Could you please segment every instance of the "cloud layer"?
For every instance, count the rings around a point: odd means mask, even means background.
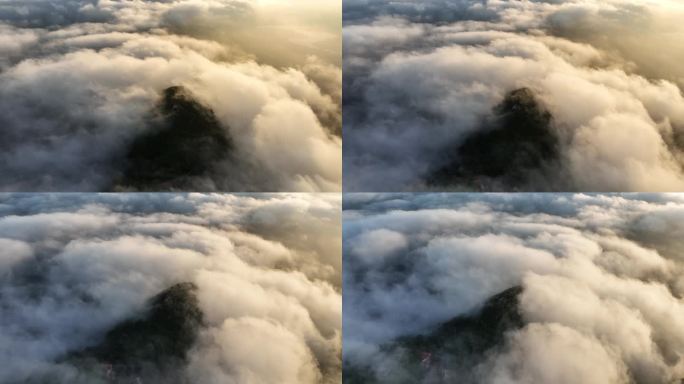
[[[684,53],[678,41],[684,31],[676,21],[684,14],[684,7],[677,1],[615,0],[497,1],[349,1],[344,3],[344,49],[345,189],[351,191],[380,191],[446,189],[453,190],[678,191],[684,186],[682,130],[684,126],[684,74],[680,66]],[[531,91],[538,106],[553,117],[548,131],[559,141],[559,161],[545,161],[544,166],[519,167],[517,175],[471,170],[460,158],[473,133],[487,131],[497,124],[497,108],[514,91],[523,89]],[[485,163],[500,151],[507,152],[493,139],[468,150],[480,152],[480,163]],[[452,173],[468,175],[457,180],[434,178],[446,165]],[[523,148],[533,146],[522,133],[512,141]]]
[[[0,199],[0,355],[3,361],[0,383],[40,382],[45,376],[53,383],[100,383],[94,372],[83,371],[64,357],[98,344],[111,328],[138,315],[150,298],[178,283],[193,283],[204,321],[197,340],[189,351],[185,362],[174,372],[160,372],[180,383],[335,383],[341,381],[341,277],[340,198],[332,195],[190,195],[162,194],[68,195],[4,195]],[[153,377],[144,382],[160,382]]]
[[[478,363],[463,370],[446,365],[445,372],[468,383],[676,383],[684,377],[684,264],[682,248],[684,201],[680,195],[621,195],[519,194],[497,195],[462,194],[370,195],[345,196],[344,225],[344,372],[371,372],[378,382],[399,382],[407,366],[401,363],[401,353],[387,347],[407,336],[433,333],[441,324],[459,316],[471,316],[491,297],[509,288],[521,286],[518,307],[524,326],[507,330],[498,346],[474,357],[464,351],[441,357],[443,361],[471,358]],[[422,377],[425,383],[447,382],[426,376]]]
[[[225,135],[236,144],[229,156],[205,165],[206,171],[200,175],[190,175],[155,189],[247,191],[335,191],[341,189],[341,131],[340,5],[333,1],[269,2],[228,0],[120,1],[57,0],[1,1],[0,6],[0,102],[1,190],[16,191],[70,190],[75,191],[137,189],[141,186],[119,183],[131,142],[154,129],[154,119],[164,89],[182,85],[206,108],[214,113]]]

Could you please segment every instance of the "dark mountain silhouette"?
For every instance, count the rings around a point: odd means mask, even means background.
[[[543,177],[544,173],[556,165],[560,158],[559,139],[552,127],[552,115],[538,103],[532,91],[526,87],[510,92],[499,105],[494,108],[494,117],[485,121],[484,126],[478,129],[456,145],[452,152],[447,155],[445,163],[429,175],[426,180],[429,185],[444,187],[458,185],[472,190],[482,189],[483,185],[490,189],[490,184],[498,185],[497,189],[516,190],[528,184],[533,177]]]
[[[212,110],[200,104],[188,90],[180,86],[164,89],[162,97],[154,113],[153,128],[147,133],[135,139],[130,145],[126,158],[126,166],[122,180],[118,183],[121,187],[142,190],[155,190],[184,189],[189,178],[205,176],[216,162],[228,157],[233,146],[226,129],[221,126]]]
[[[456,317],[442,324],[427,334],[403,337],[381,347],[382,353],[399,359],[402,372],[390,372],[378,378],[369,367],[357,367],[345,363],[344,372],[345,383],[355,384],[392,383],[400,384],[429,383],[476,383],[478,379],[474,375],[474,368],[486,358],[489,352],[503,345],[505,341],[505,334],[509,331],[521,328],[524,324],[518,308],[518,297],[523,290],[518,286],[506,290],[488,299],[482,308],[475,313]]]
[[[64,362],[76,367],[85,375],[100,379],[104,383],[128,384],[165,383],[186,383],[177,373],[185,364],[186,354],[195,343],[203,320],[203,314],[199,308],[194,283],[181,283],[167,289],[151,299],[145,311],[134,317],[119,324],[107,332],[102,341],[95,345],[73,353],[65,358]]]

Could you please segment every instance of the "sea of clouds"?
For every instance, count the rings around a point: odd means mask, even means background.
[[[683,155],[684,101],[681,90],[684,85],[684,48],[680,42],[684,29],[679,21],[684,15],[684,5],[680,1],[618,0],[348,0],[344,2],[343,42],[345,149],[344,157],[345,191],[386,191],[440,189],[446,186],[427,183],[434,171],[445,165],[467,137],[477,130],[509,92],[523,87],[532,90],[538,103],[552,115],[552,132],[559,142],[559,162],[550,164],[543,177],[520,178],[516,184],[494,177],[482,185],[479,180],[446,185],[449,190],[678,191],[684,187]],[[486,162],[499,148],[483,145],[481,162]]]
[[[183,85],[204,106],[212,110],[236,149],[229,160],[218,159],[203,176],[191,181],[186,190],[221,191],[335,191],[341,189],[341,74],[340,3],[330,0],[317,1],[181,0],[0,0],[0,172],[3,176],[0,191],[86,191],[137,188],[133,185],[116,186],[130,142],[151,130],[150,118],[164,88]]]
[[[88,383],[101,382],[64,360],[65,355],[97,344],[111,327],[140,313],[150,298],[179,282],[195,283],[204,323],[184,365],[168,375],[181,383],[339,383],[341,379],[341,276],[340,197],[333,195],[296,195],[59,194],[0,195],[0,383],[23,383],[39,377],[49,377],[51,383]],[[149,378],[144,382],[166,382]]]
[[[401,337],[428,333],[451,318],[476,312],[487,299],[511,287],[522,286],[518,307],[524,327],[507,331],[501,344],[480,358],[481,363],[455,375],[465,382],[501,384],[561,383],[615,384],[640,383],[678,383],[684,375],[684,195],[495,194],[359,194],[345,196],[343,217],[344,321],[344,365],[371,370],[380,382],[392,382],[393,375],[404,369],[396,355],[383,348]]]

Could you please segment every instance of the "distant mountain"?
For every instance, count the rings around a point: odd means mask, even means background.
[[[486,120],[482,126],[454,146],[451,153],[446,154],[444,163],[427,177],[427,183],[436,186],[446,186],[461,185],[468,189],[491,189],[490,184],[496,184],[495,189],[515,190],[528,184],[533,177],[543,177],[544,172],[556,165],[560,158],[560,146],[559,139],[552,126],[552,116],[536,99],[532,91],[526,87],[509,92],[502,102],[493,109],[493,117]],[[539,181],[534,185],[542,185]]]
[[[152,127],[148,132],[136,138],[130,145],[126,158],[125,170],[121,181],[117,183],[119,187],[146,190],[186,189],[188,185],[188,178],[204,176],[210,171],[215,163],[228,157],[233,147],[227,128],[221,126],[213,111],[196,100],[189,90],[181,86],[174,86],[164,90],[160,101],[153,114]]]
[[[476,384],[476,378],[473,369],[487,357],[489,352],[501,346],[505,340],[505,334],[509,331],[521,328],[524,324],[518,306],[518,297],[522,291],[522,287],[512,287],[490,298],[476,313],[456,317],[442,324],[435,329],[425,334],[403,337],[381,347],[381,353],[389,358],[397,360],[396,370],[378,372],[377,367],[355,366],[345,363],[344,370],[345,384],[366,384],[385,383],[389,384],[442,383]]]

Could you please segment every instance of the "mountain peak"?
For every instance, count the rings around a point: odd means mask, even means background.
[[[83,371],[112,383],[136,383],[150,377],[157,379],[165,377],[172,377],[179,368],[184,365],[187,353],[196,341],[203,319],[196,295],[196,286],[191,283],[181,283],[170,287],[149,300],[145,309],[140,313],[109,330],[100,343],[71,354],[66,361]],[[176,376],[171,382],[175,383],[182,379]]]
[[[142,190],[153,190],[182,189],[189,178],[203,176],[210,172],[215,163],[228,157],[233,147],[227,128],[222,126],[211,109],[201,104],[189,90],[182,86],[173,86],[163,90],[159,101],[154,111],[150,129],[133,140],[129,147],[126,157],[127,166],[121,184],[125,188],[130,188]]]
[[[427,179],[428,184],[439,186],[464,185],[472,189],[482,189],[482,184],[494,184],[485,189],[499,189],[514,190],[524,186],[533,174],[543,175],[546,170],[557,162],[560,156],[560,145],[558,136],[552,127],[552,116],[537,100],[532,90],[528,88],[521,88],[509,92],[500,103],[493,108],[493,114],[477,129],[455,145],[452,152],[445,155],[446,160],[441,167],[430,174]]]

